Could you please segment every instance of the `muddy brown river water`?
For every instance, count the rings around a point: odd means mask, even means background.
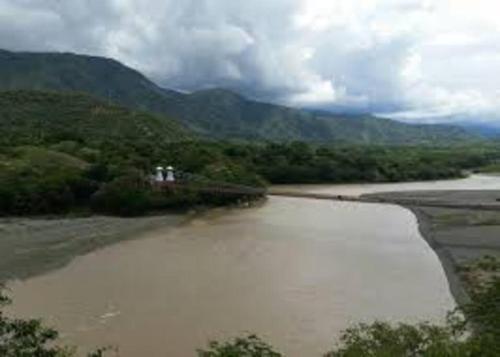
[[[454,305],[443,270],[437,257],[419,234],[416,219],[409,211],[398,206],[281,198],[270,198],[262,207],[211,212],[173,229],[149,232],[139,239],[114,245],[76,259],[65,268],[21,282],[12,282],[10,286],[15,302],[10,311],[19,316],[39,316],[62,331],[63,342],[80,346],[82,351],[97,346],[118,346],[121,357],[140,356],[195,356],[195,348],[205,346],[208,340],[231,337],[254,331],[289,356],[319,356],[333,346],[340,331],[354,323],[377,319],[412,322],[426,320],[440,322]],[[432,184],[319,186],[299,188],[306,190],[351,194],[402,189],[500,188],[500,179],[475,176],[469,179]]]

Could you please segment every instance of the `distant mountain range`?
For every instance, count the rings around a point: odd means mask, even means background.
[[[464,128],[469,132],[483,137],[491,139],[500,138],[500,125],[493,123],[481,123],[469,121],[464,122],[459,122],[455,124]]]
[[[203,90],[188,94],[160,87],[138,72],[112,59],[64,53],[39,53],[13,52],[0,50],[0,90],[46,90],[66,92],[70,91],[83,92],[97,97],[104,101],[115,102],[131,109],[151,112],[178,120],[182,125],[200,135],[208,138],[277,141],[301,140],[310,142],[333,143],[382,144],[443,144],[479,140],[481,136],[458,126],[446,125],[426,125],[408,124],[388,119],[379,118],[369,115],[341,115],[322,112],[314,112],[250,100],[236,93],[222,89]]]

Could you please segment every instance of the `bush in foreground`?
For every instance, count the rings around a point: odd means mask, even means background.
[[[362,324],[346,330],[341,337],[339,346],[324,355],[324,357],[357,357],[361,356],[378,357],[471,357],[479,356],[490,357],[500,356],[500,279],[496,279],[475,294],[472,303],[462,310],[468,318],[464,320],[460,315],[452,315],[445,326],[436,326],[425,323],[417,325],[402,324],[394,326],[381,322],[370,324]],[[74,356],[74,350],[66,347],[58,347],[55,343],[58,336],[56,331],[46,327],[38,320],[25,320],[8,318],[2,312],[2,308],[11,301],[0,293],[0,356],[5,357],[65,357]],[[211,341],[206,349],[199,349],[197,353],[199,357],[280,357],[285,356],[253,334],[226,342]],[[88,357],[102,357],[106,352],[106,348],[93,353]]]
[[[376,322],[372,324],[361,324],[347,330],[342,334],[339,345],[331,351],[326,353],[323,357],[474,357],[478,356],[487,357],[495,357],[500,356],[500,279],[495,279],[473,294],[473,302],[450,316],[446,325],[442,326],[437,326],[426,323],[417,325],[401,324],[394,326],[384,322]],[[283,356],[257,337],[253,336],[238,338],[225,343],[211,342],[208,349],[197,351],[200,357],[275,357]],[[462,311],[466,318],[462,318]]]
[[[210,342],[207,350],[198,349],[198,356],[201,357],[283,357],[283,355],[275,351],[272,346],[269,345],[255,335],[250,335],[246,337],[240,337],[228,342],[222,343],[215,341]]]
[[[6,305],[10,303],[10,300],[0,292],[0,356],[5,357],[67,357],[72,355],[72,351],[69,348],[54,346],[53,342],[57,339],[58,335],[57,331],[43,326],[40,320],[31,319],[31,320],[14,319],[6,317],[1,309]]]

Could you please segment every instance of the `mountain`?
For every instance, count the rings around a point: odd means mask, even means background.
[[[500,125],[495,123],[479,123],[471,121],[466,122],[461,122],[456,124],[464,128],[471,133],[475,133],[486,138],[495,139],[500,138]]]
[[[70,140],[83,143],[100,145],[111,140],[124,145],[144,141],[160,143],[188,139],[192,136],[175,121],[144,112],[133,111],[81,93],[67,93],[21,90],[0,92],[0,143],[8,145],[30,145],[45,141],[52,142]]]
[[[35,53],[0,51],[0,90],[33,89],[85,92],[130,108],[152,112],[175,118],[197,133],[210,138],[283,141],[300,140],[312,142],[337,143],[396,144],[449,143],[478,139],[480,135],[475,135],[462,128],[446,125],[413,125],[366,115],[354,116],[345,116],[320,112],[313,112],[250,100],[236,93],[221,89],[203,90],[188,94],[162,88],[157,85],[138,72],[112,59],[64,53]]]

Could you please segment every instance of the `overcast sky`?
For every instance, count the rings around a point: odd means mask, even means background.
[[[424,121],[437,116],[463,115],[490,120],[500,120],[500,1],[495,0],[156,0],[0,0],[0,48],[14,50],[45,51],[65,51],[113,57],[143,72],[162,86],[190,91],[202,88],[218,86],[235,89],[256,98],[299,106],[322,108],[343,108],[380,113]]]

